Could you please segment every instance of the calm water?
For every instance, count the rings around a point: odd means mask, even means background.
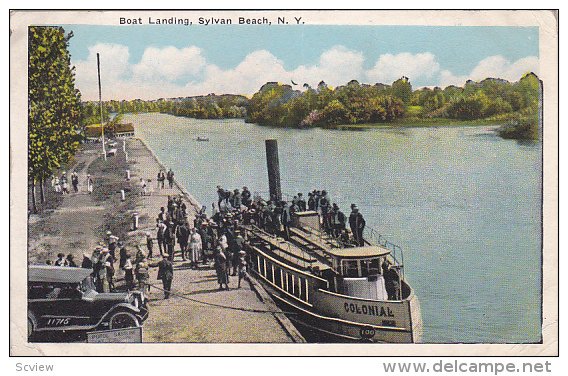
[[[351,203],[357,203],[368,224],[404,248],[406,275],[421,301],[425,342],[508,343],[540,341],[541,229],[540,193],[541,189],[541,145],[524,145],[497,137],[490,128],[468,127],[385,129],[363,131],[299,130],[262,127],[235,120],[198,120],[159,114],[129,115],[126,120],[135,123],[137,135],[143,138],[165,164],[173,168],[179,181],[203,204],[211,205],[216,199],[216,185],[237,189],[246,184],[251,191],[268,192],[264,139],[278,139],[283,192],[294,193],[326,188],[347,215]],[[194,142],[197,136],[209,136],[210,142]]]

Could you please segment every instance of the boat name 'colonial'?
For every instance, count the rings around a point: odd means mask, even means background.
[[[374,305],[368,305],[364,304],[360,305],[355,303],[351,303],[345,302],[344,304],[344,308],[346,312],[375,316],[384,317],[394,317],[393,313],[389,307],[381,307]]]

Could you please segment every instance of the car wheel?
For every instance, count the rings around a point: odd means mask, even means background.
[[[116,329],[136,327],[140,327],[139,321],[137,317],[131,313],[126,311],[118,311],[111,316],[109,320],[109,329]]]

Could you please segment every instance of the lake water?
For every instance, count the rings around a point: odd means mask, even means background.
[[[143,138],[164,164],[174,170],[177,178],[202,204],[210,206],[216,199],[216,186],[241,189],[245,184],[251,191],[268,192],[264,139],[275,138],[278,142],[283,192],[294,194],[324,188],[347,215],[350,203],[357,203],[368,224],[404,248],[405,274],[420,299],[424,324],[424,342],[449,343],[524,343],[541,341],[541,144],[523,144],[497,137],[490,127],[455,127],[384,129],[353,131],[279,129],[246,124],[241,120],[199,120],[160,114],[127,115],[124,120],[135,123],[137,136]],[[197,136],[209,137],[210,142],[195,142]]]

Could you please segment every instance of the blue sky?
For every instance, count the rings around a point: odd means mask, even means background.
[[[325,26],[321,25],[265,26],[222,25],[218,26],[159,26],[153,25],[131,26],[106,26],[64,25],[65,30],[75,33],[70,43],[72,62],[77,67],[77,84],[85,99],[96,99],[96,51],[101,54],[104,99],[146,99],[215,93],[253,94],[265,81],[296,82],[299,90],[304,82],[314,85],[323,80],[335,87],[352,79],[372,83],[377,82],[390,83],[403,75],[408,76],[415,87],[456,84],[462,86],[466,79],[482,79],[490,76],[515,80],[528,71],[538,72],[538,27],[437,27],[415,26]]]

